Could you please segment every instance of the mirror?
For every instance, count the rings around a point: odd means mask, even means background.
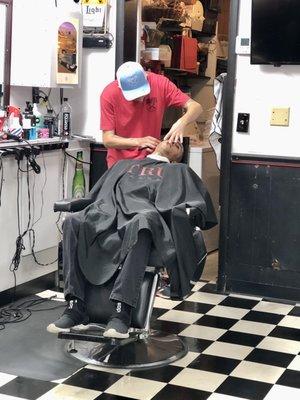
[[[12,19],[12,0],[0,0],[0,109],[4,107],[9,104],[10,90],[10,71],[11,49],[11,41]]]

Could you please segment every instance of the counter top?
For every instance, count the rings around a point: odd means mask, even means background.
[[[102,140],[97,140],[92,137],[87,137],[78,135],[74,135],[69,139],[63,139],[58,137],[43,139],[29,140],[30,145],[35,146],[48,146],[52,144],[63,144],[68,145],[65,147],[71,146],[73,142],[78,142],[78,141],[82,142],[91,143],[103,144]],[[18,142],[11,140],[7,140],[3,141],[0,141],[0,149],[3,149],[17,147],[25,147],[29,145],[25,142]],[[191,144],[190,145],[191,149],[198,149],[200,148],[207,151],[212,150],[211,146],[208,140],[196,141],[191,140]]]
[[[30,140],[28,142],[17,142],[13,140],[5,140],[0,142],[0,149],[3,149],[17,147],[24,147],[28,146],[28,143],[30,144],[31,146],[42,145],[61,144],[63,143],[68,144],[69,142],[68,140],[60,138],[61,137],[55,137],[53,138]]]

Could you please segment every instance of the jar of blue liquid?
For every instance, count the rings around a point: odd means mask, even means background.
[[[28,134],[29,140],[36,140],[37,138],[37,131],[36,127],[31,127],[31,129],[29,131],[29,136]]]

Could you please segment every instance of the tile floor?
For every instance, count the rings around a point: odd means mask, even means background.
[[[67,379],[57,382],[46,382],[0,373],[0,400],[20,399],[35,400],[126,400],[130,399],[143,400],[235,400],[239,399],[268,400],[300,400],[300,305],[268,301],[262,298],[233,295],[225,296],[216,293],[214,281],[216,269],[210,268],[202,277],[206,278],[196,284],[190,296],[183,301],[171,301],[157,297],[153,315],[152,328],[178,333],[189,346],[189,351],[186,357],[166,367],[144,371],[110,370],[90,365],[86,366]]]

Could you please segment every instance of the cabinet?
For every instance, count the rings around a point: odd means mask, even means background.
[[[300,297],[300,254],[299,249],[300,241],[300,162],[272,162],[265,160],[238,159],[233,161],[232,166],[230,188],[231,197],[230,201],[228,231],[227,237],[228,247],[225,263],[225,289],[229,291],[252,294],[264,297],[273,297],[297,301]]]
[[[70,17],[70,12],[76,12],[73,15],[79,18],[80,4],[73,8],[69,6],[66,10],[61,5],[61,0],[57,0],[58,7],[55,6],[55,2],[51,0],[14,0],[13,5],[12,47],[11,54],[11,85],[17,86],[40,87],[56,87],[57,44],[58,38],[58,26]]]

